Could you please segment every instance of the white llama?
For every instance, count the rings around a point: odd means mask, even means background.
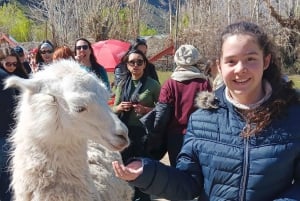
[[[115,178],[112,171],[111,161],[120,158],[118,151],[122,150],[129,145],[128,131],[126,127],[111,110],[107,103],[109,96],[104,84],[93,75],[81,69],[78,63],[68,60],[61,60],[50,65],[35,74],[29,79],[23,79],[16,77],[11,77],[6,80],[6,87],[16,87],[21,90],[21,94],[16,111],[16,126],[11,135],[12,150],[11,154],[12,186],[15,201],[109,201],[130,200],[132,190],[127,183]],[[92,140],[91,147],[88,147],[88,140]],[[92,175],[89,169],[88,160],[92,170]],[[103,147],[94,143],[102,144]],[[113,187],[109,184],[111,180]]]

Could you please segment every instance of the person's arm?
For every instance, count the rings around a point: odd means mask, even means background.
[[[144,115],[151,111],[153,108],[151,107],[144,106],[141,104],[133,104],[133,106],[135,110],[135,112],[141,115]]]
[[[0,137],[6,137],[8,134],[9,130],[13,125],[14,121],[13,117],[13,113],[15,105],[15,90],[11,88],[7,89],[4,89],[3,81],[8,77],[8,74],[6,73],[1,69],[0,70],[0,123]]]
[[[174,105],[174,96],[172,92],[173,90],[172,91],[173,86],[172,85],[172,81],[171,79],[167,79],[163,85],[162,86],[160,90],[159,99],[158,97],[158,102],[172,104],[170,105]]]
[[[116,176],[129,182],[130,184],[139,188],[146,193],[166,198],[172,200],[187,200],[192,199],[200,195],[203,190],[203,178],[201,168],[193,151],[194,134],[189,130],[180,154],[178,163],[176,168],[164,165],[158,161],[145,158],[139,159],[134,159],[134,161],[125,166],[121,165],[117,162],[113,162],[113,166]]]
[[[154,195],[165,198],[171,200],[188,200],[193,199],[199,195],[201,191],[202,187],[202,181],[197,181],[198,176],[194,174],[192,175],[188,172],[183,171],[166,165],[156,160],[152,160],[148,158],[137,158],[126,166],[122,165],[117,160],[112,163],[113,167],[116,177],[120,178],[126,181],[131,185],[137,187],[142,191],[148,194]],[[196,174],[198,166],[196,165],[188,165],[187,163],[186,167],[189,167],[192,172]]]
[[[148,76],[149,76],[153,79],[157,81],[159,84],[159,78],[155,68],[154,64],[150,63],[149,62],[147,66]]]
[[[118,110],[117,106],[121,103],[121,91],[120,86],[115,89],[115,94],[114,103],[112,108],[113,112],[118,113],[119,113]]]
[[[100,68],[100,73],[102,80],[105,84],[108,90],[110,91],[110,84],[109,80],[108,75],[104,67],[102,65]]]
[[[124,111],[129,111],[132,107],[132,103],[130,102],[125,102],[121,100],[121,93],[122,89],[121,86],[119,86],[116,88],[115,95],[114,104],[112,108],[113,112],[117,114],[119,114]]]
[[[148,106],[144,105],[143,103],[135,104],[133,106],[136,112],[141,115],[143,116],[144,115],[151,111],[155,106],[155,103],[157,103],[160,91],[160,84],[158,82],[151,79],[148,79],[148,81],[151,80],[151,82],[148,82],[148,87],[147,87],[150,92],[151,92],[151,96],[149,96],[149,102],[151,102],[151,105],[148,104]]]
[[[296,183],[292,184],[290,188],[283,194],[274,200],[275,201],[296,201],[300,200],[300,186],[299,182],[294,182]]]
[[[117,87],[117,86],[124,77],[124,76],[127,72],[127,68],[126,68],[125,64],[121,63],[119,64],[115,67],[114,76],[114,86]]]
[[[157,160],[160,160],[165,154],[167,150],[167,141],[166,130],[171,119],[172,111],[172,106],[168,104],[164,103],[157,103],[154,109],[150,112],[141,118],[140,120],[146,129],[147,132],[146,149],[149,155],[153,158]]]
[[[299,155],[298,160],[295,165],[295,175],[293,183],[289,188],[289,189],[284,192],[284,193],[274,200],[275,201],[296,201],[300,200],[300,157]]]

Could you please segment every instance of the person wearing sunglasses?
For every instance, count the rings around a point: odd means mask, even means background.
[[[38,47],[38,51],[36,55],[36,65],[38,66],[33,66],[34,69],[40,70],[44,69],[45,65],[50,64],[52,62],[52,58],[54,50],[54,46],[49,40],[45,40],[41,42]]]
[[[145,71],[148,61],[145,55],[139,50],[131,50],[123,57],[123,61],[126,65],[128,71],[125,77],[116,88],[115,93],[115,100],[113,110],[126,125],[129,131],[129,136],[131,143],[128,148],[121,152],[123,162],[125,162],[132,157],[137,157],[148,156],[145,149],[146,131],[139,120],[140,118],[154,108],[155,103],[157,102],[160,90],[160,84],[155,80],[146,75]],[[133,201],[150,201],[150,195],[145,194],[135,188],[135,193]]]
[[[114,86],[117,86],[119,82],[123,79],[124,75],[126,75],[127,67],[126,68],[126,63],[122,62],[115,67],[114,76],[115,76],[114,81]],[[147,55],[148,46],[147,45],[146,40],[141,38],[137,38],[131,46],[130,46],[128,51],[133,50],[140,50],[145,55]],[[154,64],[153,64],[148,61],[145,71],[145,74],[155,80],[159,82],[159,80]]]
[[[14,124],[14,119],[13,115],[15,99],[14,98],[16,94],[14,89],[4,89],[4,85],[3,83],[6,78],[10,76],[10,73],[4,69],[3,64],[7,62],[5,60],[8,50],[5,48],[0,51],[1,60],[0,77],[0,129],[0,201],[10,201],[12,198],[12,193],[9,186],[10,184],[10,176],[8,163],[9,157],[8,150],[10,149],[8,141],[9,133]],[[8,58],[7,63],[9,59],[16,59],[14,58]],[[11,60],[13,63],[17,60]]]
[[[109,91],[110,91],[110,84],[108,76],[106,71],[104,67],[98,63],[94,54],[90,41],[84,38],[80,38],[76,40],[74,48],[75,56],[75,58],[80,64],[83,69],[89,72],[92,72],[96,74],[98,78],[102,80],[106,86]]]
[[[13,48],[14,50],[18,55],[20,60],[28,74],[32,72],[30,65],[25,56],[25,54],[23,48],[20,46],[16,46]]]
[[[3,48],[0,55],[1,64],[1,68],[5,70],[8,74],[18,76],[22,78],[28,78],[28,74],[19,58],[18,54],[15,51],[15,50],[9,47],[5,48]]]
[[[146,56],[147,54],[148,47],[146,39],[138,38],[137,38],[135,42],[131,45],[130,49],[136,49],[142,51]],[[157,80],[159,83],[159,80],[154,64],[150,62],[148,62],[145,72],[146,74],[155,80]]]

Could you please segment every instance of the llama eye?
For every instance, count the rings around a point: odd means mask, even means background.
[[[75,108],[74,111],[80,113],[87,110],[87,108],[82,106],[79,106]]]

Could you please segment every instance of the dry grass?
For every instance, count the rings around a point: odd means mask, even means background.
[[[296,88],[300,89],[300,75],[290,75],[289,77],[294,83]]]

